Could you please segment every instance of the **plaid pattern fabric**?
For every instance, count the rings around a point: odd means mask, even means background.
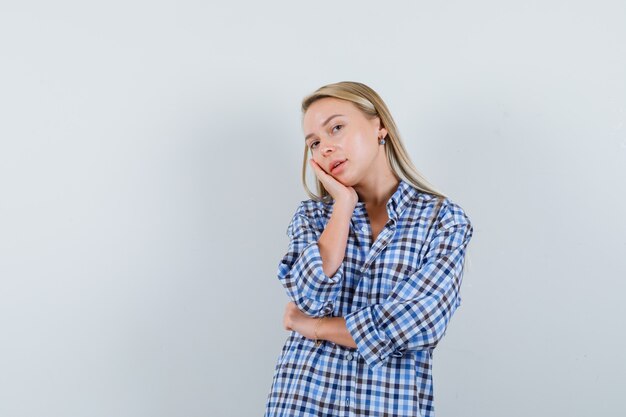
[[[431,367],[433,350],[444,335],[449,320],[461,301],[460,292],[465,252],[473,233],[473,226],[461,207],[446,198],[442,200],[416,189],[409,183],[402,180],[387,204],[389,220],[375,241],[371,243],[371,229],[364,203],[358,202],[351,220],[345,258],[335,274],[329,277],[324,274],[317,242],[332,212],[332,204],[307,200],[300,203],[287,229],[290,240],[288,251],[279,263],[278,278],[288,296],[306,314],[314,317],[341,316],[357,345],[357,349],[325,341],[315,347],[315,342],[291,330],[278,357],[266,404],[265,417],[352,416],[434,417],[433,390]]]

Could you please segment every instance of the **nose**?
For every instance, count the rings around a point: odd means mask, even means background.
[[[332,142],[328,141],[324,141],[322,147],[321,145],[322,154],[325,155],[335,150],[335,146]]]

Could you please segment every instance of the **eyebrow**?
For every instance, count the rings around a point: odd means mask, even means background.
[[[341,116],[345,116],[341,114],[334,114],[327,118],[322,125],[322,127],[326,125],[329,121],[335,117]],[[309,139],[310,137],[314,135],[314,133],[309,133],[311,134],[306,135],[305,139],[304,139],[305,141]]]

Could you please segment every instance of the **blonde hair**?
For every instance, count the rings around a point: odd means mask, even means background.
[[[443,198],[447,197],[435,189],[414,166],[403,144],[397,127],[385,103],[375,91],[366,85],[358,82],[344,81],[322,86],[302,100],[302,117],[304,115],[312,103],[322,98],[330,97],[348,101],[352,103],[363,113],[366,118],[371,119],[377,116],[380,118],[382,126],[387,129],[385,152],[391,168],[395,175],[409,183],[419,190]],[[306,184],[306,172],[308,164],[308,147],[305,143],[302,173],[302,181],[306,192],[313,200],[327,202],[332,198],[320,181],[316,178],[317,188],[319,195],[313,194]]]

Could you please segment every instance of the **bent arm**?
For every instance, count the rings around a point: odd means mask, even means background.
[[[344,317],[330,317],[325,319],[319,324],[318,335],[320,339],[326,340],[345,346],[353,348],[357,348],[357,345],[347,327],[346,322]]]
[[[327,315],[333,312],[335,302],[341,291],[344,271],[344,259],[349,229],[349,223],[353,209],[340,203],[334,203],[331,216],[323,232],[315,223],[311,208],[307,208],[306,202],[302,202],[296,211],[287,230],[290,241],[288,251],[280,262],[278,270],[278,279],[286,290],[289,297],[307,315],[317,317]]]
[[[387,298],[378,303],[365,306],[344,316],[346,326],[364,359],[373,370],[382,366],[390,356],[400,357],[408,350],[433,350],[445,333],[451,317],[460,304],[460,292],[466,248],[473,234],[473,228],[469,219],[459,206],[449,202],[441,209],[433,235],[430,239],[424,261],[418,269],[402,279],[396,284]]]
[[[347,205],[337,201],[333,206],[333,211],[326,227],[318,240],[319,251],[322,259],[324,274],[331,277],[337,270],[344,260],[348,237],[350,220],[354,209]]]

